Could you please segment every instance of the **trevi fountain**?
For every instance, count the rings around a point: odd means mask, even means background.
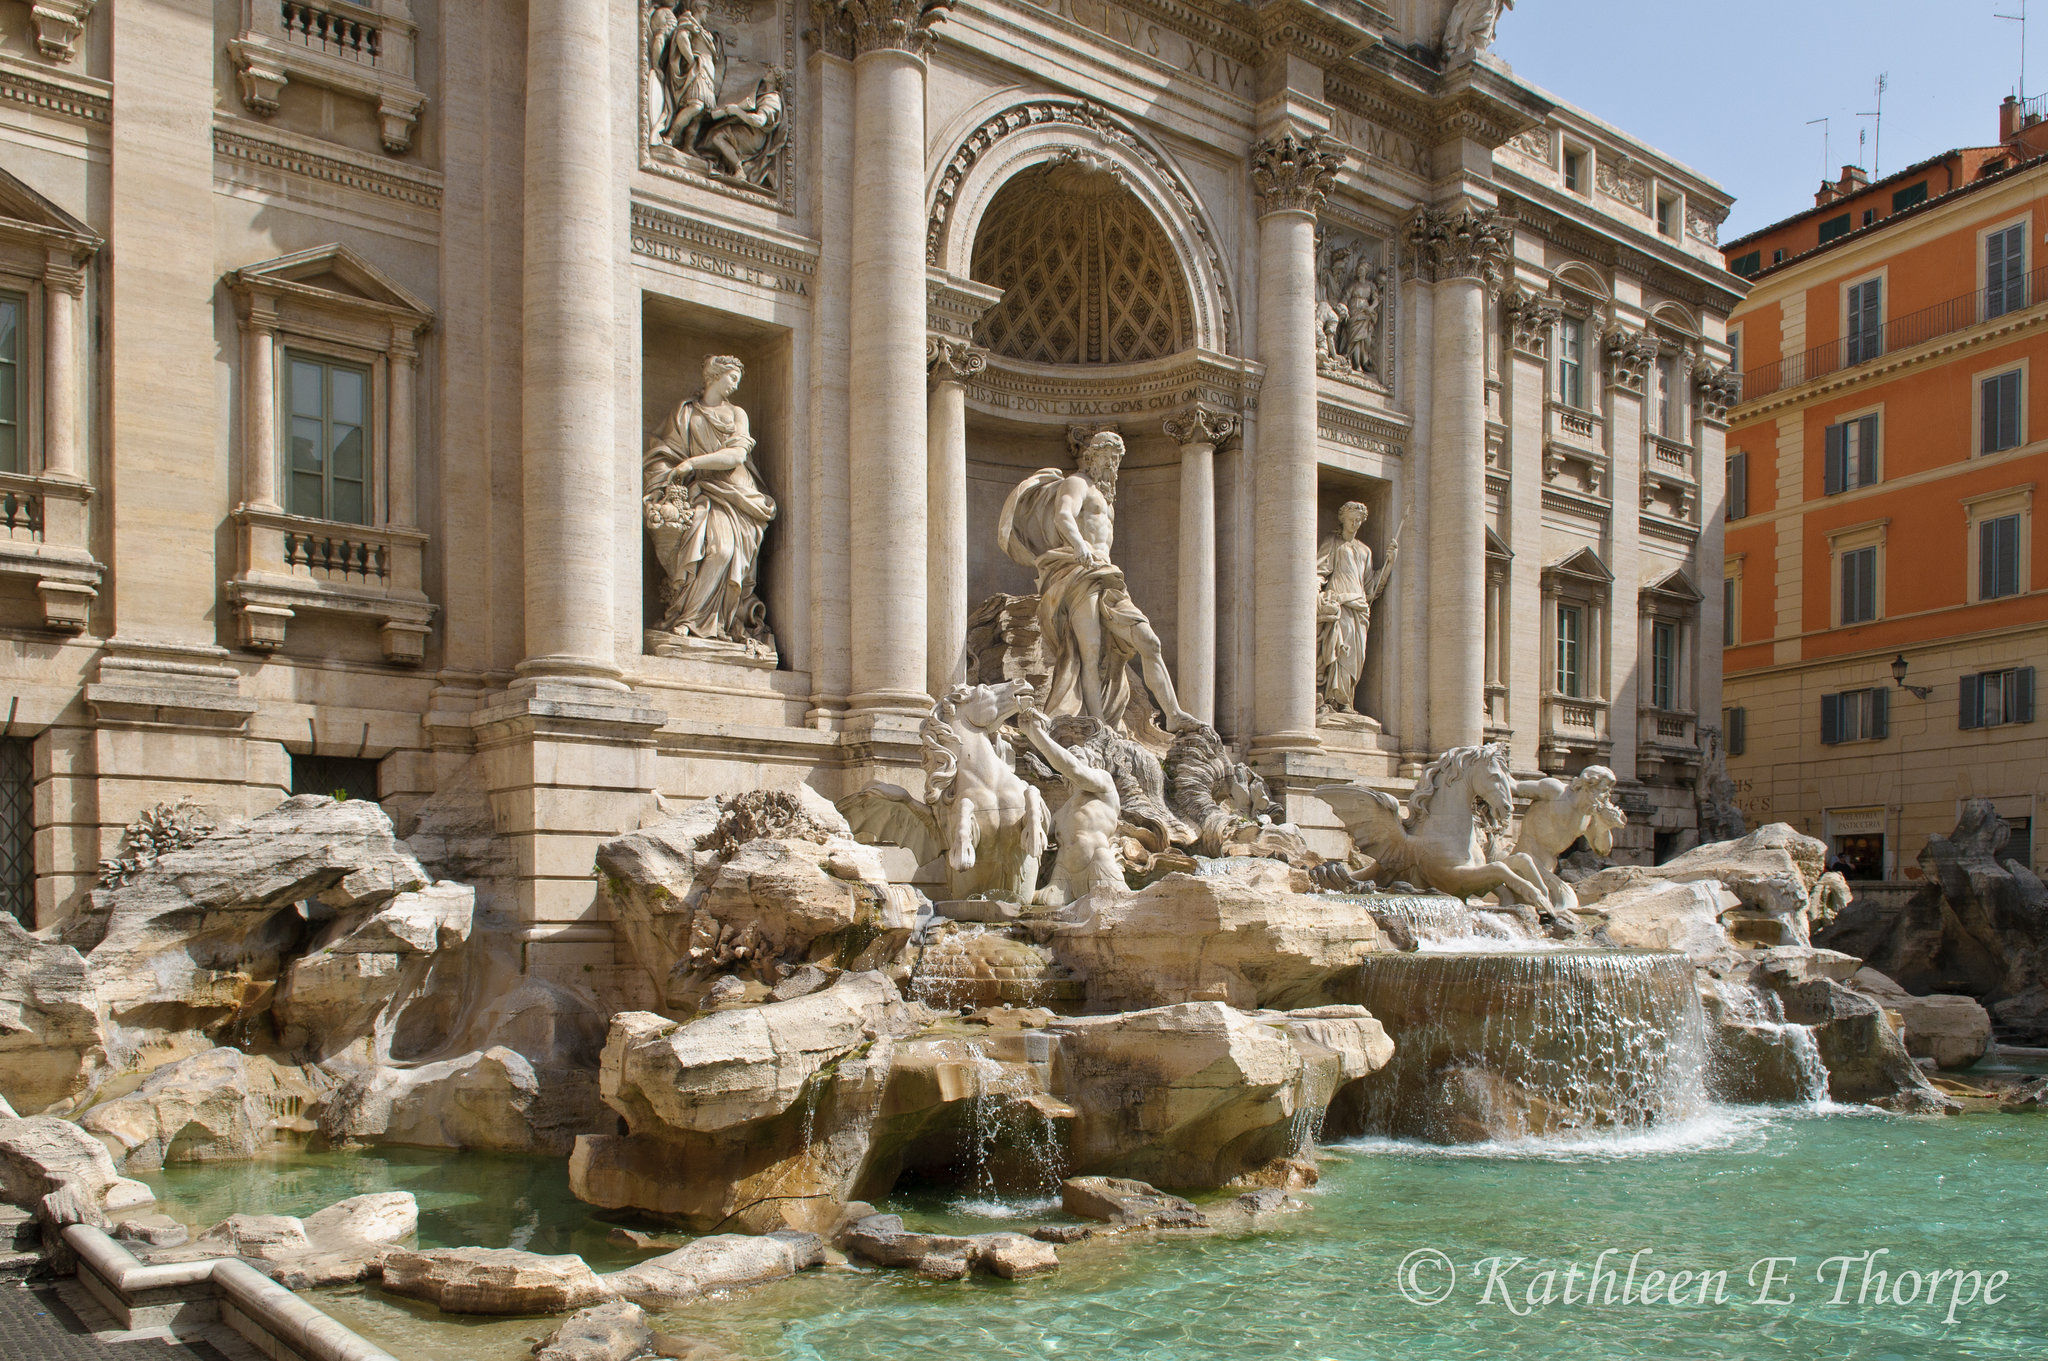
[[[35,7],[47,80],[148,83],[162,105],[221,103],[220,161],[233,228],[149,267],[223,285],[221,310],[195,320],[143,280],[105,297],[85,195],[9,184],[5,238],[49,245],[48,329],[110,308],[117,345],[226,394],[196,480],[174,464],[177,413],[106,402],[131,500],[165,489],[144,562],[129,535],[40,528],[23,607],[57,641],[13,656],[37,858],[23,904],[0,922],[0,1258],[114,1332],[170,1328],[295,1361],[952,1358],[2022,1356],[2048,1349],[2040,1123],[2048,1077],[2048,889],[2012,860],[1989,804],[1928,845],[1910,904],[1866,904],[1790,826],[1744,827],[1719,759],[1720,507],[1734,281],[1713,247],[1729,199],[1712,182],[1519,80],[1494,53],[1497,1],[593,0],[251,6],[226,53],[129,73],[134,53],[209,49],[147,5]],[[113,231],[214,184],[113,118]],[[61,411],[104,399],[59,347],[41,369],[52,406],[36,497],[104,475]],[[1932,989],[1947,956],[2001,942],[1970,996]],[[325,173],[334,217],[292,186]]]

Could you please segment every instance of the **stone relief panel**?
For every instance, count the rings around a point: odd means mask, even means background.
[[[1319,368],[1325,375],[1383,385],[1386,380],[1382,354],[1383,313],[1391,279],[1385,243],[1328,227],[1318,231],[1316,275],[1316,343]]]
[[[787,212],[793,208],[791,121],[796,34],[794,0],[645,0],[641,50],[643,168],[675,178],[773,202]]]

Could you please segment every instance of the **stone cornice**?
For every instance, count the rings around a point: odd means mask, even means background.
[[[983,372],[967,385],[969,401],[983,410],[1016,417],[1069,420],[1168,415],[1200,402],[1222,413],[1239,413],[1252,409],[1263,372],[1260,365],[1200,350],[1142,364],[1072,366],[1034,365],[992,354]]]
[[[254,130],[243,126],[216,123],[212,132],[216,162],[236,163],[354,190],[437,213],[442,205],[443,178],[439,173],[386,158],[368,156],[322,142],[316,150],[306,139],[278,129]]]
[[[88,124],[107,125],[111,120],[112,100],[110,87],[102,83],[45,70],[30,70],[5,59],[0,59],[0,100],[42,112]]]
[[[1302,134],[1290,129],[1253,144],[1250,160],[1250,173],[1261,216],[1281,212],[1317,212],[1347,159],[1345,153],[1326,146],[1323,133]]]
[[[1325,66],[1334,66],[1359,51],[1375,44],[1392,21],[1384,12],[1359,0],[1248,0],[1259,45],[1269,53],[1294,53]]]
[[[1343,403],[1324,400],[1318,402],[1318,437],[1324,442],[1394,458],[1405,458],[1405,443],[1411,432],[1402,425],[1373,415]]]
[[[1629,243],[1622,234],[1635,234],[1619,224],[1610,233],[1570,217],[1547,205],[1513,192],[1502,194],[1501,209],[1546,240],[1590,262],[1629,273],[1660,293],[1703,310],[1730,311],[1741,302],[1743,293],[1718,280],[1732,277],[1712,262],[1687,260],[1682,266]]]
[[[808,280],[815,274],[817,262],[813,248],[769,237],[758,231],[747,232],[724,227],[636,200],[630,207],[633,253],[781,292],[808,295]]]

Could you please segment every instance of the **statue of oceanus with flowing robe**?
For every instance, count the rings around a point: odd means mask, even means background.
[[[1012,491],[1002,508],[998,528],[998,544],[1013,561],[1036,570],[1041,637],[1051,675],[1045,709],[1050,713],[1078,712],[1116,728],[1130,699],[1128,666],[1135,660],[1170,732],[1201,726],[1199,720],[1180,706],[1157,633],[1129,594],[1122,570],[1111,563],[1116,478],[1124,452],[1123,440],[1111,430],[1095,434],[1080,452],[1076,473],[1049,468],[1035,471]]]

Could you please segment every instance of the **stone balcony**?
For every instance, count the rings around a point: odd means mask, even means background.
[[[0,473],[0,573],[31,581],[42,606],[42,626],[54,632],[72,634],[83,631],[104,570],[87,548],[87,507],[92,491],[86,484],[67,478]]]
[[[353,3],[347,0],[245,0],[242,31],[227,47],[239,74],[243,101],[248,110],[265,118],[278,111],[283,90],[292,81],[361,99],[376,107],[383,146],[395,156],[410,151],[426,97],[417,83],[416,58],[417,29],[408,12],[387,0]]]
[[[274,652],[284,645],[287,626],[299,611],[321,612],[376,622],[385,659],[396,665],[415,666],[421,662],[435,607],[422,590],[423,554],[429,536],[414,528],[340,524],[243,507],[235,512],[241,570],[227,590],[236,608],[238,646],[255,652]]]
[[[1609,700],[1599,698],[1585,698],[1545,692],[1542,702],[1541,736],[1539,743],[1539,766],[1549,774],[1564,771],[1572,758],[1578,757],[1582,762],[1607,759],[1612,749]]]
[[[1668,710],[1645,706],[1638,710],[1637,742],[1639,773],[1648,773],[1644,768],[1652,762],[1662,763],[1671,779],[1687,779],[1697,774],[1701,760],[1696,713],[1688,710]]]
[[[1604,448],[1604,418],[1600,415],[1551,402],[1546,407],[1544,466],[1546,484],[1564,484],[1567,488],[1591,496],[1604,497],[1611,491],[1610,459]]]

